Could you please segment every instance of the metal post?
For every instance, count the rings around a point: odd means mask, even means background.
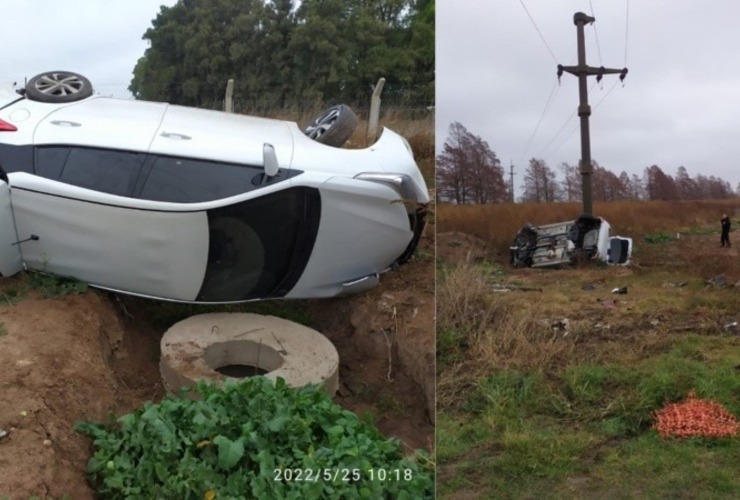
[[[586,61],[585,41],[584,28],[585,24],[595,22],[595,18],[578,11],[574,16],[574,23],[577,29],[578,66],[566,66],[558,65],[558,79],[564,71],[577,76],[579,80],[579,101],[578,114],[580,118],[581,148],[580,170],[582,177],[582,188],[583,208],[584,214],[593,214],[592,183],[592,175],[593,171],[590,146],[589,118],[591,111],[588,100],[587,76],[596,75],[599,82],[604,74],[620,74],[620,80],[624,80],[628,71],[627,68],[619,69],[598,68],[587,66]]]
[[[513,203],[515,202],[514,187],[514,168],[513,161],[510,161],[510,192],[511,202]]]
[[[224,110],[229,113],[234,113],[233,102],[233,96],[234,80],[230,78],[227,82],[227,86],[225,94],[224,106]]]
[[[379,117],[379,112],[381,100],[380,98],[385,82],[385,78],[380,78],[375,87],[371,99],[371,104],[368,122],[367,138],[370,143],[372,143],[376,140]]]

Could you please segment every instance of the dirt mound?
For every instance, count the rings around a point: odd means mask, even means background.
[[[416,258],[396,272],[390,272],[383,275],[379,286],[365,293],[345,298],[309,302],[308,307],[315,322],[314,326],[332,341],[340,354],[340,388],[334,400],[359,414],[369,411],[375,415],[375,422],[384,435],[398,437],[410,449],[424,448],[432,451],[434,438],[435,393],[435,318],[434,233],[428,230],[420,243]]]
[[[104,294],[88,293],[80,296],[68,296],[58,300],[28,299],[0,309],[0,317],[5,333],[0,339],[0,383],[3,403],[0,407],[0,427],[9,433],[0,442],[0,495],[54,497],[69,496],[76,499],[92,498],[92,493],[85,481],[84,470],[90,454],[88,438],[74,431],[74,422],[84,419],[106,420],[111,413],[117,415],[131,411],[145,400],[158,398],[162,393],[155,361],[144,363],[128,353],[127,344],[136,343],[145,347],[139,352],[148,351],[147,343],[153,344],[156,352],[156,338],[125,336],[114,304]]]
[[[164,393],[159,372],[159,341],[165,329],[152,327],[138,300],[97,291],[55,299],[42,299],[39,291],[29,290],[27,275],[0,281],[0,410],[0,429],[9,433],[0,439],[0,496],[23,497],[90,499],[94,496],[85,479],[85,465],[92,452],[89,439],[73,430],[78,420],[104,421],[132,411],[147,401],[159,401]],[[340,389],[334,401],[359,414],[370,412],[384,435],[397,437],[411,449],[433,449],[434,379],[434,321],[433,234],[429,231],[420,245],[419,257],[397,272],[386,273],[377,288],[354,297],[305,302],[317,328],[336,345],[340,358]]]

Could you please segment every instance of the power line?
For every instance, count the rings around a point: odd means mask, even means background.
[[[555,148],[549,154],[553,154],[556,152],[566,143],[579,127],[579,125],[577,125],[571,129],[571,130]],[[612,85],[605,94],[593,107],[594,110],[598,108],[599,105],[603,103],[619,82],[615,80]]]
[[[522,157],[526,156],[529,151],[532,142],[543,120],[546,113],[550,106],[553,97],[556,91],[560,87],[556,81],[551,90],[544,108],[538,121],[531,135],[526,143]]]
[[[519,0],[522,6],[530,20],[535,29],[539,35],[542,41],[557,65],[558,60],[554,53],[550,47],[547,43],[543,35],[539,29],[532,16],[526,6],[523,0]]]
[[[595,22],[590,25],[593,27],[597,48],[597,50],[599,58],[599,62],[600,66],[603,66],[601,53],[598,35],[598,34]],[[589,4],[591,11],[591,16],[595,18],[593,6],[591,0],[589,0]]]
[[[624,63],[624,67],[627,67],[628,42],[629,32],[629,0],[627,0],[626,3],[626,11],[625,34],[625,50]]]
[[[604,96],[594,105],[594,109],[598,108],[599,105],[604,102],[604,101],[609,95],[613,90],[619,82],[618,80],[615,80]]]
[[[537,157],[543,157],[545,153],[549,148],[558,138],[568,125],[572,119],[576,116],[578,110],[576,108],[569,116],[558,131],[553,138],[541,151]],[[598,82],[594,82],[588,92],[590,94],[592,90],[596,87],[597,83]],[[572,133],[571,131],[566,138],[570,136]]]

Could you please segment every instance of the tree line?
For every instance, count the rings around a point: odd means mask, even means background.
[[[379,77],[387,78],[383,94],[384,102],[414,103],[419,106],[432,106],[434,95],[434,0],[183,0],[170,7],[163,6],[143,37],[150,45],[136,64],[129,89],[137,99],[155,100],[200,107],[209,107],[222,100],[228,79],[235,79],[234,93],[248,110],[299,108],[332,102],[356,103],[360,98],[366,101]]]
[[[462,124],[455,122],[450,127],[449,135],[436,161],[436,179],[437,201],[441,203],[493,203],[513,200],[511,186],[505,182],[505,172],[499,160],[486,142],[466,129]],[[657,165],[652,165],[644,169],[643,175],[629,174],[623,170],[619,175],[593,161],[592,190],[594,201],[725,199],[736,196],[729,182],[718,177],[701,175],[692,178],[683,165],[678,168],[675,176],[665,172]],[[532,158],[525,168],[520,202],[572,202],[581,200],[582,177],[578,166],[562,162],[555,171],[543,159]]]

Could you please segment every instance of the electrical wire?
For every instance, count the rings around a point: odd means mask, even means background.
[[[533,140],[552,102],[553,97],[559,87],[558,82],[555,82],[551,90],[544,108],[536,125],[525,146],[524,153],[520,156],[525,157],[529,151]]]
[[[599,58],[599,65],[603,67],[603,64],[599,41],[598,34],[595,23],[592,23],[592,25],[594,32],[597,49],[598,54]],[[591,12],[591,17],[596,18],[591,0],[589,0],[589,4]]]
[[[626,12],[625,33],[625,37],[624,66],[626,69],[627,65],[628,45],[629,33],[629,0],[626,0]]]
[[[593,109],[599,108],[597,107],[604,102],[604,101],[614,89],[617,85],[619,82],[618,78],[607,91],[603,97],[593,106]]]
[[[577,114],[578,109],[576,108],[570,115],[560,128],[553,138],[547,144],[541,151],[537,157],[543,157],[550,147],[558,138],[566,128],[571,121]],[[590,94],[592,90],[596,87],[597,83],[595,80],[588,92]],[[573,131],[571,131],[566,137],[566,139],[572,135]]]
[[[548,154],[553,154],[559,150],[568,140],[575,132],[578,129],[579,125],[576,125],[564,138],[555,149],[554,149]],[[619,82],[618,80],[615,80],[611,87],[609,88],[605,94],[593,107],[594,111],[600,105],[604,102],[604,101],[609,95],[616,87]]]
[[[558,60],[554,53],[550,47],[547,43],[543,35],[539,29],[532,16],[526,6],[523,0],[519,0],[522,6],[530,20],[535,29],[539,35],[542,41],[552,57],[556,64],[558,64]]]

